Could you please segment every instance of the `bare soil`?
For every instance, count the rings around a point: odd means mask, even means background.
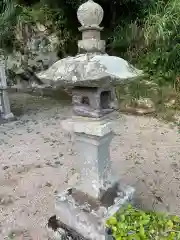
[[[0,239],[31,240],[46,240],[50,239],[46,229],[48,219],[54,214],[54,197],[57,192],[63,189],[67,186],[67,182],[76,172],[76,152],[73,145],[73,141],[71,136],[62,130],[60,124],[61,120],[71,116],[71,106],[69,100],[57,100],[50,98],[46,98],[20,93],[15,93],[10,95],[12,106],[12,110],[17,117],[16,121],[0,125]],[[180,215],[180,136],[177,128],[149,117],[131,116],[120,114],[116,120],[114,129],[115,135],[111,145],[111,155],[114,168],[124,182],[133,185],[136,189],[136,202],[140,208],[150,209],[167,212]]]

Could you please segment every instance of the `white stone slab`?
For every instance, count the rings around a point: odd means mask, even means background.
[[[96,136],[101,137],[110,133],[113,131],[113,122],[111,122],[103,120],[99,120],[93,121],[95,120],[89,120],[89,118],[81,117],[80,117],[76,119],[71,119],[63,120],[61,123],[62,128],[66,131],[70,132],[79,133],[84,133],[84,134]]]

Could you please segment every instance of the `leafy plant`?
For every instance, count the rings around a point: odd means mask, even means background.
[[[154,240],[180,240],[180,218],[177,216],[169,216],[169,215],[152,212],[147,212],[133,208],[130,204],[128,207],[122,210],[117,213],[107,221],[107,227],[112,229],[112,233],[116,240]]]
[[[12,50],[14,37],[14,30],[16,23],[16,18],[20,11],[20,9],[16,3],[12,0],[2,0],[0,4],[0,49],[4,51],[5,50]]]

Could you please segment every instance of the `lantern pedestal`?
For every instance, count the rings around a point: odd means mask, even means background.
[[[80,172],[79,176],[73,184],[65,191],[57,195],[56,200],[56,210],[57,218],[64,224],[75,231],[85,239],[94,240],[99,240],[112,239],[112,236],[109,236],[106,231],[106,220],[117,212],[121,206],[132,200],[134,190],[131,186],[123,186],[116,175],[112,172],[109,150],[109,146],[113,137],[112,126],[112,122],[105,120],[95,120],[83,117],[77,117],[70,120],[65,120],[62,122],[62,126],[74,132],[75,136],[75,143],[78,151],[77,162],[77,168]]]

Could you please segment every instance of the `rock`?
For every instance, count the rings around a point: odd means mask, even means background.
[[[21,32],[21,29],[16,29],[17,32],[16,37],[17,41],[22,44],[22,48],[18,50],[14,50],[11,54],[8,55],[7,60],[7,72],[9,80],[9,84],[13,85],[18,82],[22,80],[33,82],[34,81],[41,85],[41,81],[36,77],[36,73],[46,69],[59,59],[57,56],[58,47],[59,41],[56,33],[49,34],[45,26],[41,25],[42,24],[37,23],[33,29],[27,29],[28,34],[28,39],[24,38]],[[23,87],[25,86],[20,86]]]
[[[180,124],[180,112],[177,112],[174,116],[175,122],[179,124],[178,125]]]
[[[133,114],[142,115],[149,114],[155,112],[155,105],[151,99],[147,98],[142,98],[142,97],[138,99],[135,99],[132,104],[127,104],[123,107],[120,107],[121,111],[126,112]]]
[[[138,108],[149,109],[154,109],[155,107],[153,101],[149,98],[143,98],[141,97],[135,101],[137,105]]]
[[[176,103],[176,100],[175,99],[171,99],[169,102],[165,103],[165,106],[169,108],[173,107]]]

